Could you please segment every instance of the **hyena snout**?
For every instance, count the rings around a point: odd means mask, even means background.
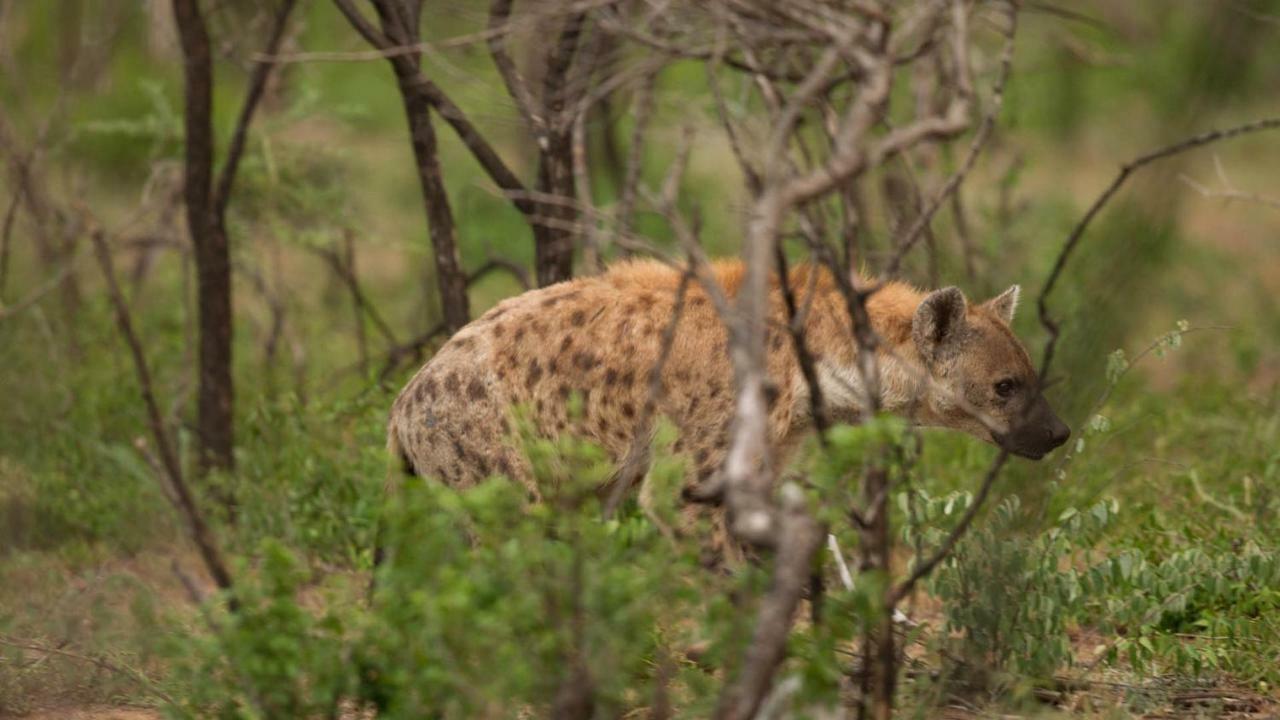
[[[1071,434],[1071,430],[1056,414],[1044,398],[1039,398],[1016,426],[1007,434],[997,437],[997,441],[1000,446],[1017,455],[1031,459],[1037,460],[1067,442]]]

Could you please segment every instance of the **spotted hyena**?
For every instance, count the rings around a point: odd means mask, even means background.
[[[655,395],[650,377],[662,351],[664,331],[672,320],[681,274],[654,262],[628,262],[598,276],[574,280],[509,298],[455,334],[406,386],[393,405],[389,426],[389,445],[410,472],[463,488],[498,473],[524,484],[533,500],[541,497],[526,460],[512,439],[512,407],[525,406],[537,433],[548,436],[570,431],[598,443],[619,463],[648,443],[654,417],[665,416],[680,430],[675,449],[690,458],[690,490],[716,475],[726,454],[735,398],[726,330],[708,295],[696,282],[689,285]],[[908,415],[921,425],[947,427],[965,432],[1035,460],[1067,441],[1069,430],[1043,398],[1027,352],[1009,328],[1018,300],[1017,286],[982,304],[971,304],[956,287],[926,293],[895,281],[872,295],[867,303],[871,324],[886,343],[879,353],[881,407]],[[850,319],[837,285],[827,272],[800,266],[789,281],[799,296],[814,290],[805,333],[827,410],[837,419],[856,417],[864,400]],[[772,384],[768,421],[770,448],[782,459],[812,425],[809,391],[785,330],[786,309],[776,280],[770,293],[767,368]],[[714,264],[713,275],[731,299],[741,284],[744,269],[739,262]],[[582,402],[577,412],[570,413],[571,396]]]

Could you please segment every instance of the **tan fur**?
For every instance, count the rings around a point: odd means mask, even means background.
[[[650,409],[672,420],[681,433],[676,448],[690,459],[692,482],[703,482],[717,472],[725,456],[733,407],[733,377],[724,325],[701,285],[690,283],[655,407],[650,408],[649,374],[658,361],[663,331],[671,320],[680,274],[653,261],[617,264],[603,275],[570,281],[508,299],[455,334],[403,389],[391,412],[389,446],[401,451],[415,473],[465,487],[493,474],[504,474],[524,484],[533,500],[540,497],[526,462],[511,440],[513,406],[528,407],[538,433],[548,436],[570,431],[600,444],[617,460],[625,458],[635,442],[648,443]],[[837,419],[855,416],[861,400],[854,339],[842,296],[829,273],[804,266],[794,269],[790,283],[801,303],[811,287],[815,288],[805,336],[817,363],[829,409]],[[912,317],[925,294],[905,284],[891,283],[870,297],[868,311],[875,329],[890,345],[882,355],[882,394],[887,410],[901,410],[916,397],[922,361],[912,338]],[[777,393],[770,405],[769,436],[775,452],[784,456],[811,423],[808,393],[785,327],[785,307],[777,284],[770,292],[767,368]],[[713,274],[731,298],[738,290],[744,270],[740,262],[715,263]],[[1007,326],[991,309],[971,305],[967,312],[975,328],[1008,334]],[[960,426],[947,409],[925,403],[916,410],[922,423]],[[1015,339],[1020,357],[990,357],[991,365],[1030,365]],[[568,398],[575,392],[583,399],[581,417],[570,419]]]

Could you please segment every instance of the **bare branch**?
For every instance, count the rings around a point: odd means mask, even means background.
[[[94,665],[109,672],[127,678],[167,703],[174,704],[175,699],[144,674],[136,669],[106,659],[100,655],[75,652],[64,648],[29,642],[0,636],[0,645],[6,646],[47,655],[55,655]]]
[[[37,303],[54,290],[60,287],[67,276],[73,272],[80,257],[79,252],[71,258],[51,277],[22,299],[12,305],[6,305],[0,300],[0,321],[3,321],[20,313]]]
[[[1237,189],[1224,170],[1219,157],[1215,153],[1214,160],[1216,173],[1223,190],[1214,190],[1197,182],[1184,174],[1179,176],[1182,181],[1202,196],[1209,199],[1221,199],[1229,202],[1234,201],[1243,201],[1280,209],[1280,199],[1273,198]]]
[[[135,371],[153,437],[168,480],[179,502],[178,507],[188,525],[191,536],[210,575],[219,588],[227,594],[228,607],[234,612],[238,606],[234,596],[232,578],[212,533],[201,512],[194,494],[186,482],[178,455],[164,424],[155,395],[149,367],[134,327],[130,313],[115,276],[110,254],[103,231],[95,229],[90,235],[115,314],[117,326],[131,353]]]
[[[894,255],[885,269],[885,277],[896,275],[906,254],[921,236],[933,217],[948,197],[958,192],[960,186],[974,166],[991,135],[1003,104],[1004,90],[1011,72],[1017,23],[1017,6],[1011,2],[1007,7],[1007,22],[1004,47],[1001,55],[999,75],[993,87],[993,94],[991,102],[960,166],[934,195],[906,232],[902,234]],[[962,16],[962,12],[957,10],[957,16]],[[969,73],[961,73],[964,78]],[[966,252],[966,261],[970,258]]]
[[[761,600],[751,641],[748,645],[742,666],[735,681],[724,686],[715,715],[718,720],[747,720],[753,717],[772,686],[773,676],[785,656],[785,647],[797,607],[809,582],[811,564],[815,555],[821,547],[825,532],[808,514],[804,506],[803,492],[796,486],[785,486],[783,490],[783,507],[780,516],[779,538],[771,588]]]
[[[516,103],[517,108],[540,143],[545,143],[548,123],[523,76],[511,58],[506,47],[506,36],[510,34],[510,14],[513,0],[493,0],[490,6],[488,23],[489,37],[487,43],[490,55],[509,94]]]
[[[4,217],[2,228],[0,228],[0,303],[2,303],[5,295],[11,252],[12,232],[16,218],[16,213],[21,197],[21,188],[15,190]]]
[[[213,193],[213,211],[216,223],[225,224],[225,216],[232,188],[246,143],[248,131],[258,107],[274,65],[268,61],[258,60],[255,64],[250,78],[246,95],[241,107],[224,162]],[[277,52],[284,37],[289,18],[298,0],[283,0],[274,20],[264,53],[269,56]]]
[[[1280,128],[1280,117],[1270,117],[1221,130],[1212,130],[1182,140],[1143,154],[1123,164],[1114,179],[1095,200],[1081,219],[1072,229],[1059,252],[1044,286],[1037,299],[1038,314],[1041,324],[1049,335],[1043,352],[1040,370],[1040,382],[1045,382],[1059,336],[1060,328],[1058,322],[1049,315],[1048,298],[1062,273],[1068,260],[1078,246],[1089,225],[1134,172],[1153,162],[1219,141],[1256,132]]]
[[[911,592],[917,582],[928,575],[944,560],[948,557],[955,546],[967,531],[972,522],[985,503],[990,491],[1009,457],[1008,451],[1002,449],[988,469],[978,490],[965,512],[941,544],[929,558],[915,565],[910,575],[896,586],[889,597],[891,607],[895,606]]]
[[[642,158],[645,140],[654,105],[653,91],[657,76],[656,72],[644,76],[633,100],[634,125],[626,163],[625,173],[616,210],[616,223],[621,231],[628,232],[632,229],[632,214],[634,209],[638,186],[642,173]]]

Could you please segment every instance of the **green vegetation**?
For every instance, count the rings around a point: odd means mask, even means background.
[[[56,291],[14,314],[4,313],[46,282],[25,211],[18,212],[0,307],[0,717],[61,708],[130,704],[173,717],[337,717],[376,707],[384,718],[549,716],[568,673],[589,675],[599,717],[631,717],[666,702],[678,717],[709,717],[723,681],[740,660],[768,574],[764,563],[708,572],[696,544],[673,536],[682,461],[667,430],[655,441],[654,508],[629,502],[605,522],[593,487],[608,473],[598,450],[570,438],[526,441],[534,467],[559,490],[542,505],[527,507],[522,489],[498,477],[461,493],[424,480],[385,494],[384,418],[411,365],[379,377],[389,344],[368,315],[361,320],[327,258],[350,240],[366,299],[400,342],[433,327],[440,315],[405,125],[390,71],[380,62],[287,65],[280,91],[255,125],[230,210],[235,286],[236,469],[196,483],[238,580],[235,615],[212,590],[162,484],[130,360],[87,250],[74,261],[83,298],[68,316]],[[1104,212],[1052,299],[1064,333],[1050,395],[1075,430],[1070,445],[1037,464],[1014,460],[956,552],[911,596],[900,704],[904,716],[932,717],[943,704],[1033,714],[1274,713],[1280,697],[1280,317],[1279,215],[1273,206],[1202,198],[1177,176],[1220,189],[1214,154],[1239,189],[1267,196],[1280,140],[1262,134],[1156,166]],[[1096,1],[1077,4],[1103,28],[1028,9],[997,140],[965,187],[978,275],[967,279],[949,212],[935,220],[941,277],[977,297],[1016,281],[1025,287],[1016,329],[1034,351],[1043,340],[1033,299],[1063,237],[1121,160],[1188,133],[1261,114],[1280,79],[1280,3],[1252,2],[1222,7]],[[194,454],[194,290],[176,197],[182,137],[179,56],[149,46],[143,10],[84,7],[86,29],[115,11],[122,30],[88,77],[64,86],[58,81],[59,3],[5,4],[0,25],[0,61],[24,73],[0,72],[0,111],[24,139],[52,119],[43,167],[58,202],[89,204],[120,242],[115,260],[183,458]],[[833,430],[828,451],[810,448],[790,472],[851,559],[859,542],[844,510],[861,492],[855,481],[886,437],[899,444],[890,469],[903,485],[892,501],[901,569],[936,550],[967,505],[996,451],[972,439],[882,420]],[[844,589],[825,549],[822,611],[797,625],[782,672],[800,709],[838,700],[856,670],[859,633],[877,616],[885,578],[864,575]],[[466,268],[496,256],[528,266],[534,256],[529,229],[442,124],[437,125]],[[679,202],[700,212],[710,254],[736,251],[742,183],[719,141],[695,147]],[[449,54],[439,79],[531,173],[533,161],[486,54],[474,49]],[[657,185],[674,155],[682,124],[715,116],[704,76],[692,62],[662,76],[645,178]],[[328,3],[304,4],[300,48],[355,48],[358,40]],[[243,46],[219,63],[214,129],[223,148],[242,90]],[[520,287],[497,274],[471,286],[473,316]],[[475,30],[453,16],[428,32],[435,40]],[[638,228],[669,249],[670,228],[648,215]],[[231,3],[213,33],[228,33],[247,4]],[[612,132],[626,138],[633,121],[619,103]],[[8,173],[0,181],[0,214],[17,191]],[[907,275],[926,282],[924,254],[909,259]],[[373,548],[382,541],[390,559],[374,571]],[[888,247],[874,232],[870,256]],[[236,497],[234,517],[218,500]]]

